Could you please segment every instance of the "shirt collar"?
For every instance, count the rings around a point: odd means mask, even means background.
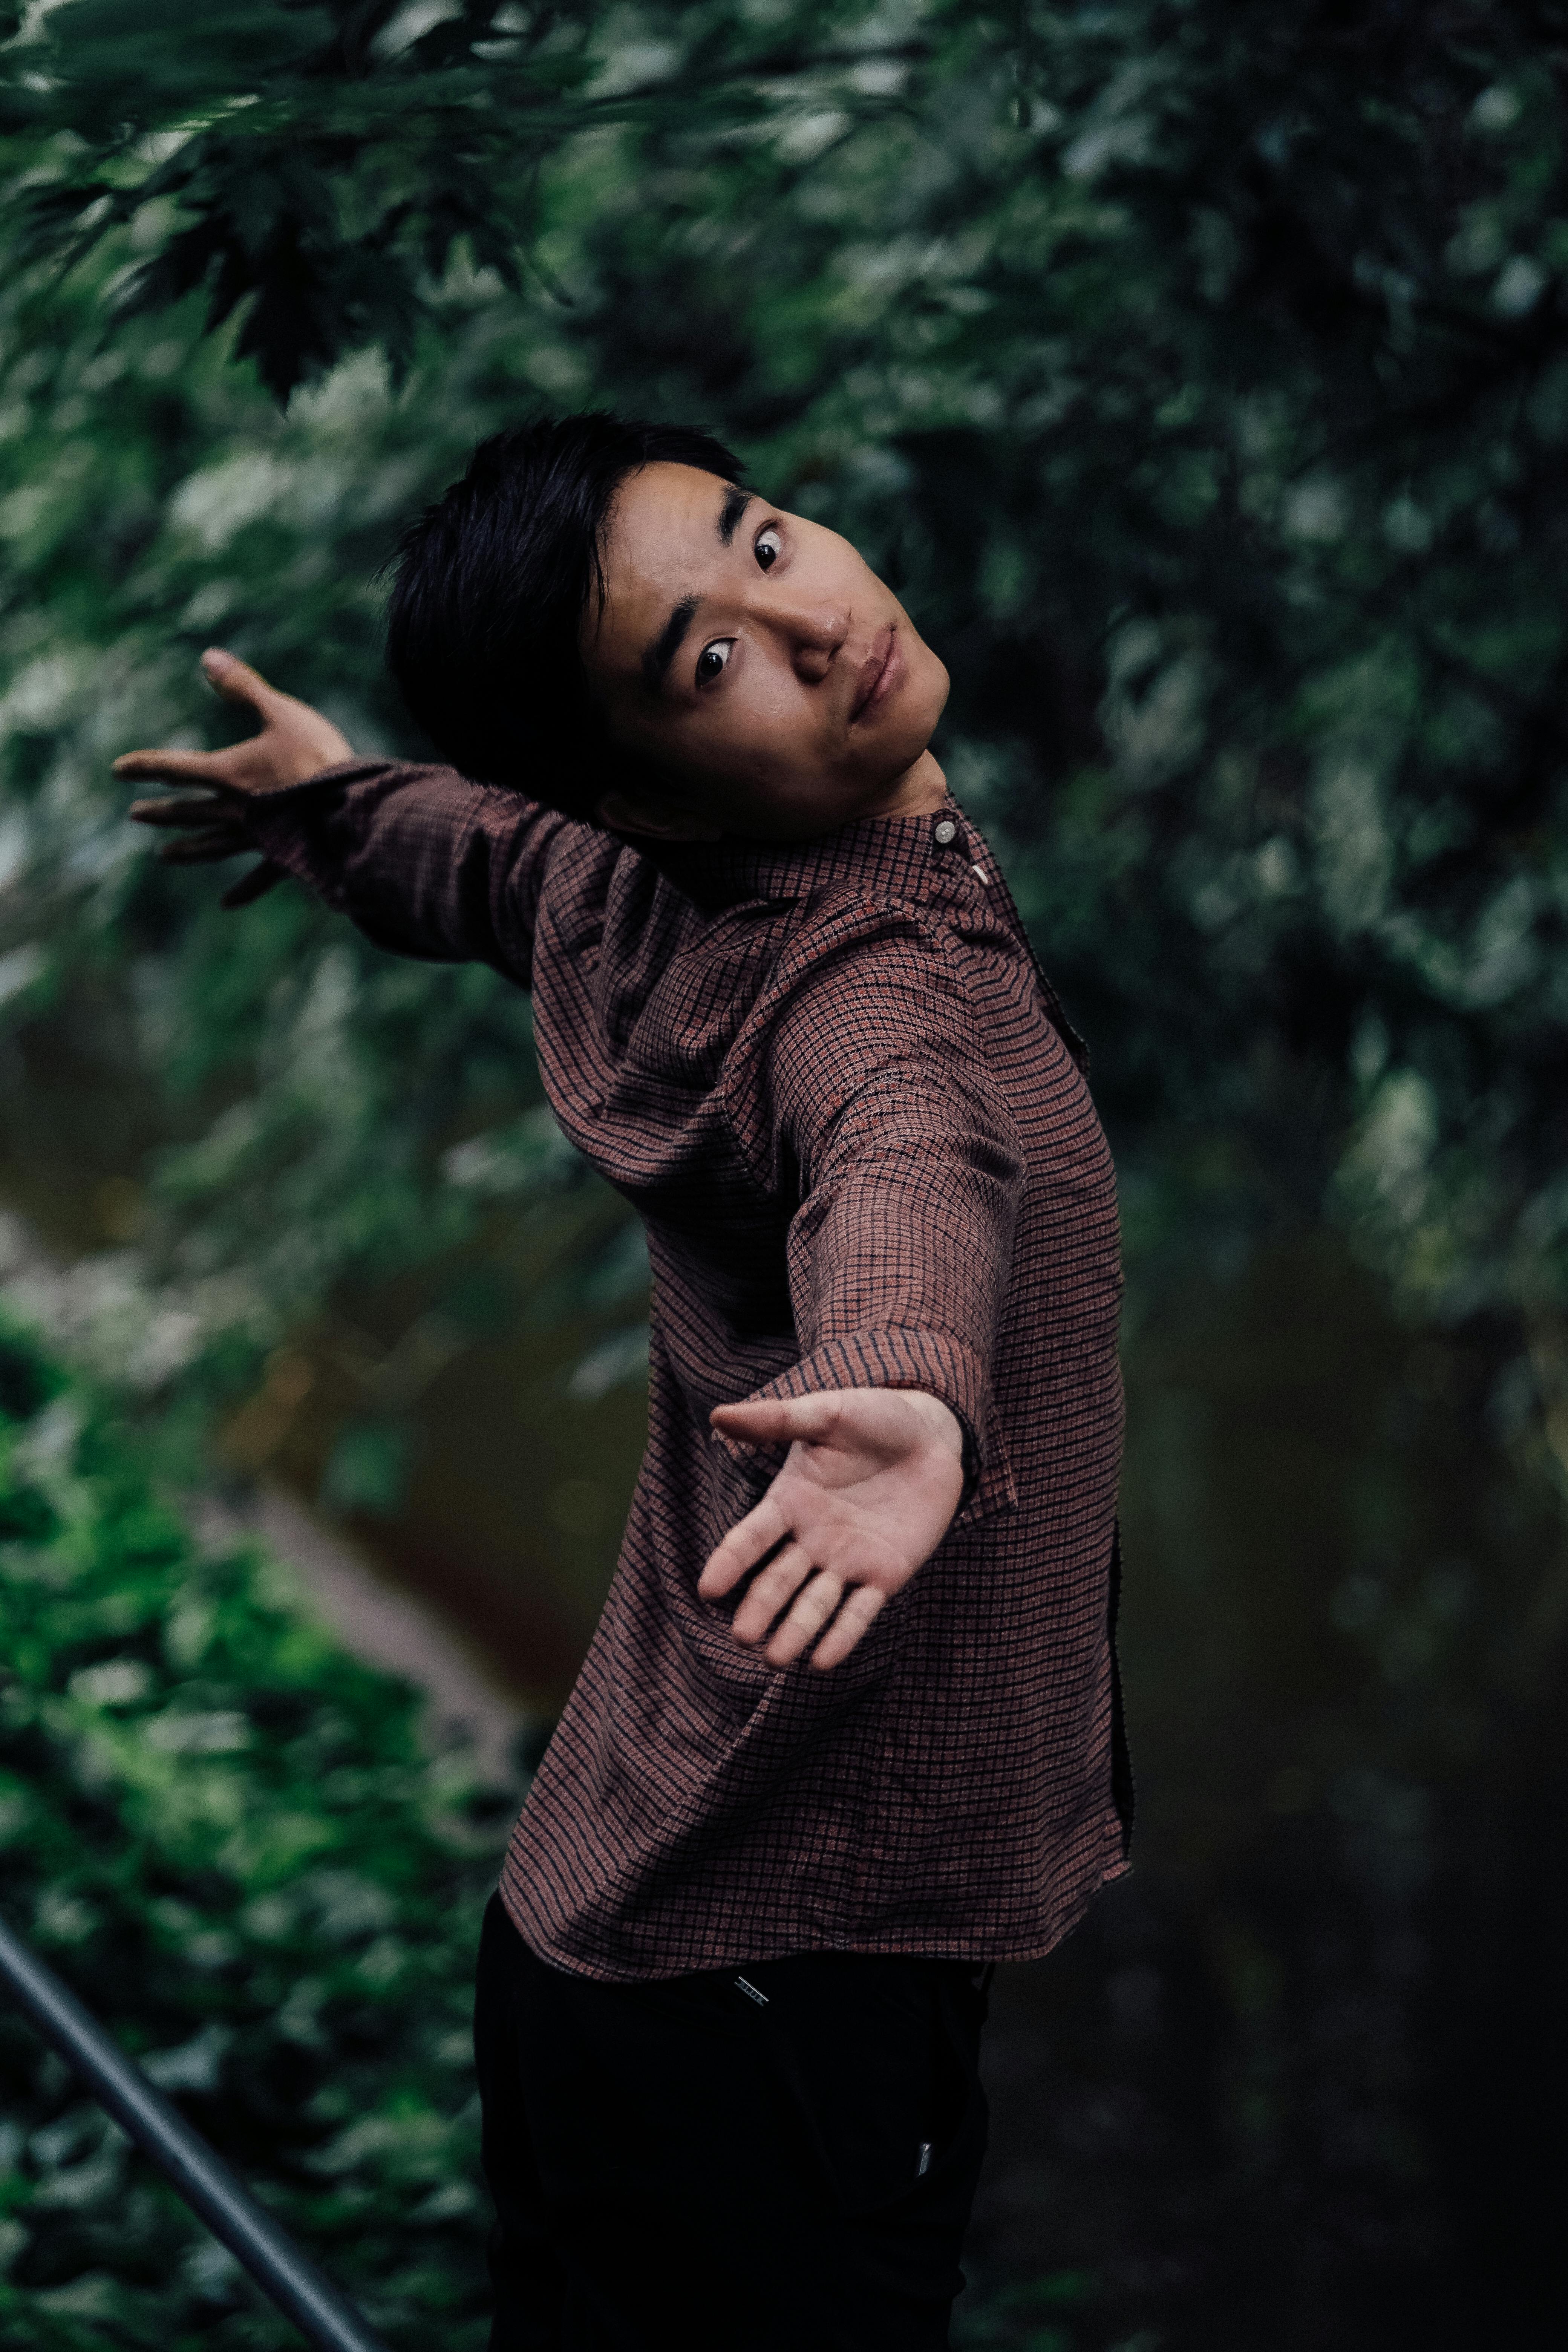
[[[938,808],[916,815],[863,819],[803,842],[779,843],[727,837],[717,842],[636,845],[640,854],[685,895],[702,905],[731,905],[747,899],[797,900],[812,898],[840,883],[893,897],[923,898],[941,861],[974,856],[973,833],[958,804],[948,795]]]

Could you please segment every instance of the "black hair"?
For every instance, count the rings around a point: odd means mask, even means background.
[[[536,421],[496,435],[476,447],[464,475],[406,530],[397,551],[388,616],[388,659],[410,710],[445,758],[474,780],[512,786],[578,817],[591,817],[599,795],[629,764],[611,745],[584,669],[578,633],[591,597],[603,604],[602,543],[616,493],[626,476],[650,461],[687,464],[738,483],[742,470],[734,456],[712,436],[694,429],[593,413]]]

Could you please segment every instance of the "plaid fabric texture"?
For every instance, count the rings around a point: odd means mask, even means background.
[[[558,1968],[627,1982],[816,1949],[921,1954],[982,1961],[1044,1954],[1124,1858],[1111,1586],[1122,1402],[1117,1353],[1121,1264],[1112,1168],[1075,1049],[985,842],[951,800],[937,814],[858,824],[805,845],[707,844],[651,854],[450,771],[362,761],[276,793],[252,811],[257,845],[392,950],[435,958],[486,960],[531,992],[543,1084],[562,1129],[645,1218],[654,1276],[648,1438],[613,1587],[585,1664],[511,1838],[501,1895],[525,1941]],[[949,1403],[965,1431],[966,1498],[946,1539],[837,1670],[773,1669],[728,1634],[731,1603],[704,1604],[694,1588],[710,1549],[761,1495],[781,1456],[717,1439],[707,1420],[717,1402],[874,1383],[922,1387]]]

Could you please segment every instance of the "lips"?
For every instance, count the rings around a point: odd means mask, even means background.
[[[849,713],[850,726],[874,712],[897,687],[904,673],[904,660],[898,644],[897,625],[887,625],[878,632],[860,671]]]

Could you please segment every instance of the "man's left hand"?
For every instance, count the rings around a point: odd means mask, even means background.
[[[721,1406],[710,1417],[722,1435],[750,1443],[787,1443],[790,1454],[761,1500],[718,1546],[704,1567],[698,1587],[701,1598],[718,1600],[765,1559],[736,1611],[731,1630],[744,1644],[766,1643],[763,1654],[772,1665],[788,1665],[815,1640],[812,1665],[826,1671],[847,1657],[881,1609],[934,1551],[952,1520],[963,1486],[962,1426],[947,1405],[923,1391],[868,1388],[824,1391],[799,1398]]]

